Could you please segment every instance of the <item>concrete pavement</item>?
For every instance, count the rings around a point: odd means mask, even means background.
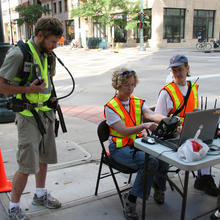
[[[30,176],[21,200],[21,206],[30,217],[35,220],[58,220],[62,219],[69,220],[80,220],[95,219],[102,220],[115,219],[117,220],[124,219],[119,199],[117,195],[111,177],[100,181],[99,196],[94,196],[95,187],[101,150],[96,133],[97,125],[103,118],[103,107],[97,106],[91,106],[71,105],[62,103],[62,107],[68,132],[64,134],[60,131],[57,140],[57,145],[59,161],[58,164],[49,166],[47,182],[47,187],[50,193],[61,200],[62,204],[62,208],[57,210],[50,210],[39,207],[35,207],[30,204],[34,193],[34,177]],[[157,205],[152,198],[152,194],[146,206],[147,214],[146,218],[151,220],[158,219],[164,220],[169,219],[174,220],[179,219],[181,207],[181,196],[171,190],[167,184],[166,201],[164,205]],[[1,147],[6,174],[10,180],[17,167],[15,157],[17,141],[16,129],[13,123],[7,124],[0,124]],[[186,215],[187,220],[216,207],[216,198],[207,195],[193,188],[194,178],[190,174],[189,194]],[[10,197],[10,193],[0,193],[0,205],[0,220],[7,219],[5,211],[7,210]],[[84,50],[78,50],[81,58],[89,53],[95,59],[102,59],[101,56],[111,57],[112,51],[108,50],[100,52],[98,51],[88,51]],[[123,57],[119,62],[133,60],[137,57],[147,56],[142,52],[138,52],[134,57],[133,48],[129,48],[122,51]],[[119,63],[111,63],[107,65],[106,63],[99,66],[102,66],[102,70],[88,62],[90,73],[99,74],[103,71],[103,65],[106,65],[106,70],[112,66],[117,66]],[[118,178],[121,186],[126,185],[127,176],[120,174]],[[213,172],[217,184],[219,181],[219,167],[215,166]],[[170,174],[170,176],[176,184],[180,185],[178,174]],[[85,76],[87,71],[81,70],[78,77]],[[138,199],[138,212],[141,213],[141,201]],[[209,219],[208,215],[199,219]],[[68,51],[68,48],[62,48],[63,52]],[[58,79],[62,79],[63,75],[59,74]],[[183,171],[179,175],[183,180]],[[109,170],[104,166],[105,172]]]

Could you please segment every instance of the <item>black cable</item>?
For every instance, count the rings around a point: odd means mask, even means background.
[[[67,95],[57,98],[57,100],[60,100],[65,98],[71,95],[73,92],[75,88],[75,81],[72,75],[68,69],[60,59],[60,57],[59,59],[53,51],[52,54],[53,55],[54,55],[62,66],[66,69],[71,78],[72,82],[72,89]]]
[[[159,158],[163,153],[170,152],[174,152],[174,150],[167,150],[163,151],[160,153],[159,154],[156,158],[158,158],[159,160]]]

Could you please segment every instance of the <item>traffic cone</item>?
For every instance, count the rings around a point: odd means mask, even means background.
[[[12,190],[12,183],[8,180],[7,180],[5,172],[4,167],[3,161],[1,153],[1,148],[0,150],[0,192],[7,192]]]

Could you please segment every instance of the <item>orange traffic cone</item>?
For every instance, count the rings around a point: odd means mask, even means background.
[[[8,180],[7,180],[5,172],[4,167],[3,161],[1,153],[1,148],[0,151],[0,192],[4,192],[11,191],[12,189],[12,183]]]

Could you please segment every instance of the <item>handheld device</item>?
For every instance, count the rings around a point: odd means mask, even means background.
[[[141,142],[142,141],[144,143],[151,144],[155,144],[155,139],[152,137],[147,136],[147,137],[142,138]]]
[[[43,82],[43,78],[42,77],[40,68],[38,64],[33,64],[32,66],[32,70],[33,76],[37,79],[38,79],[39,82],[35,85],[41,85]]]

